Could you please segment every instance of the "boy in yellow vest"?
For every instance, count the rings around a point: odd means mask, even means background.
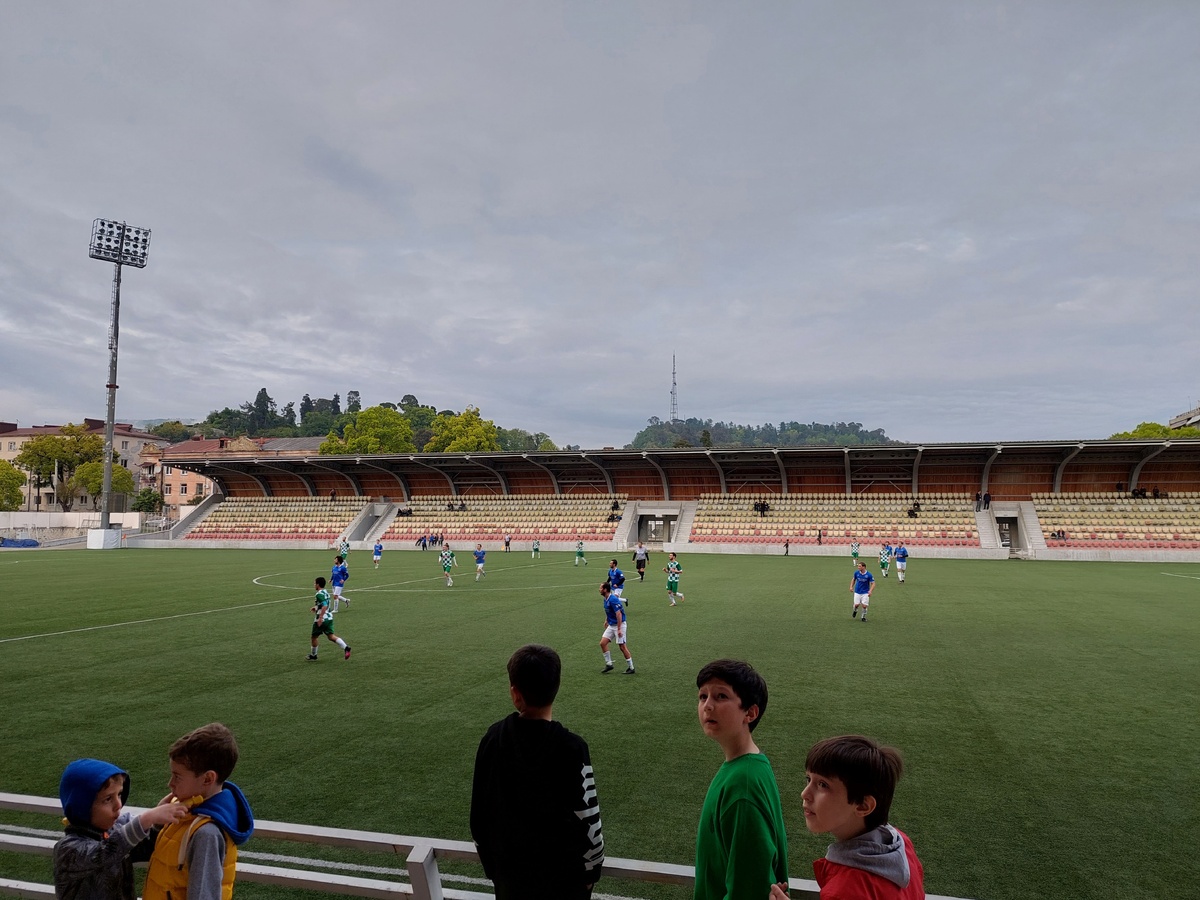
[[[253,817],[248,801],[237,786],[227,780],[238,760],[238,748],[232,732],[223,724],[213,723],[195,730],[177,740],[168,751],[171,775],[168,787],[172,794],[192,809],[189,815],[165,827],[157,838],[143,890],[143,900],[231,900],[236,868],[237,847],[245,843],[254,831]]]

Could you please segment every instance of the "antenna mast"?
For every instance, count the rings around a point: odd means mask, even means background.
[[[677,385],[676,380],[676,367],[675,354],[672,355],[672,384],[671,391],[670,420],[673,422],[678,421]]]

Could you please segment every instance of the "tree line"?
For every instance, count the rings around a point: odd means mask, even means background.
[[[405,394],[398,403],[386,402],[363,409],[359,391],[347,391],[344,410],[340,396],[313,399],[306,392],[298,405],[291,401],[281,408],[263,387],[253,401],[211,412],[202,422],[186,425],[179,420],[162,423],[149,430],[171,444],[199,435],[206,438],[247,436],[253,438],[324,437],[319,453],[477,452],[490,451],[528,452],[560,449],[546,433],[499,427],[492,420],[483,418],[478,407],[468,406],[460,412],[421,403],[414,394]]]
[[[729,448],[878,445],[897,443],[887,437],[883,429],[866,430],[861,423],[843,422],[829,424],[784,422],[778,424],[746,425],[694,418],[684,420],[664,421],[651,416],[646,427],[640,431],[625,449],[655,449],[697,447],[710,448]]]

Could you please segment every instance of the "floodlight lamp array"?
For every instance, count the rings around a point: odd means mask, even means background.
[[[91,258],[142,268],[146,266],[151,230],[129,226],[122,222],[98,218],[93,221],[93,226],[89,254]]]

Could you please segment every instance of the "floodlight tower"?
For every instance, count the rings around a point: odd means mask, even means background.
[[[122,264],[144,269],[147,261],[148,246],[151,234],[150,230],[129,226],[124,222],[96,218],[93,223],[89,257],[114,262],[109,338],[110,361],[107,387],[107,407],[105,431],[103,480],[100,529],[106,531],[110,526],[110,499],[112,476],[118,349],[121,272]]]

